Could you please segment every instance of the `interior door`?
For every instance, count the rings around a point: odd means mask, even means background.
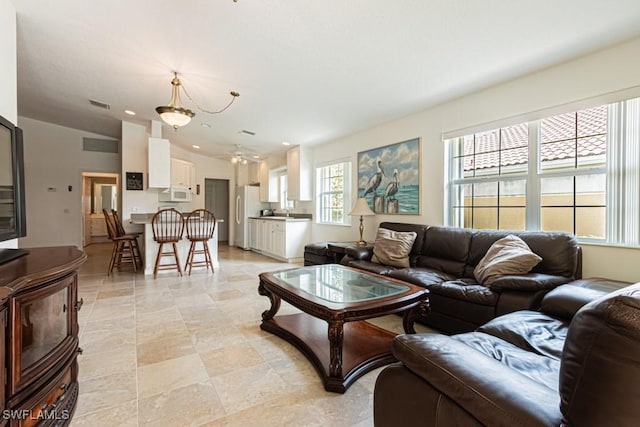
[[[229,221],[230,217],[229,200],[229,180],[223,179],[213,179],[205,178],[205,209],[209,210],[215,214],[217,220],[223,219],[223,222],[219,222],[216,226],[218,230],[218,242],[229,242]]]

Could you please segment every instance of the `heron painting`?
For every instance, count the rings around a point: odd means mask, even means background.
[[[420,139],[416,138],[394,144],[358,153],[358,197],[365,198],[373,211],[380,214],[420,214]]]

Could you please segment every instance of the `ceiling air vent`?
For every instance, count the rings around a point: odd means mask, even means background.
[[[96,107],[108,110],[110,110],[110,105],[108,104],[93,100],[89,100],[90,104]]]
[[[88,151],[108,153],[119,153],[119,140],[111,140],[92,138],[85,137],[83,140],[83,150]]]
[[[253,136],[257,133],[247,130],[241,130],[240,134],[241,133]]]

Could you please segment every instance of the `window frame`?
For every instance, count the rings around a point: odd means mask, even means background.
[[[351,159],[339,159],[320,164],[315,167],[316,211],[316,224],[328,225],[351,226],[351,217],[348,213],[352,204],[352,193],[351,189],[352,183],[352,173],[353,163]],[[326,220],[326,209],[324,205],[324,200],[334,194],[342,194],[342,222]],[[325,174],[332,166],[342,165],[343,174],[342,176],[343,184],[341,190],[323,190],[323,181],[331,178],[331,176],[325,177]]]

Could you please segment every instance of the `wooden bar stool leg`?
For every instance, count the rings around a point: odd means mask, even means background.
[[[180,276],[183,276],[183,272],[182,267],[180,263],[179,258],[177,247],[175,242],[173,243],[172,244],[176,263],[179,273]]]
[[[201,243],[203,243],[205,257],[205,261],[208,269],[210,265],[211,268],[212,273],[214,270],[211,258],[207,241],[205,241]]]
[[[154,279],[158,278],[157,277],[159,267],[162,254],[163,247],[163,243],[159,243],[158,248],[155,264],[154,269]]]
[[[119,243],[115,241],[113,243],[113,248],[108,271],[108,275],[112,274],[113,269],[115,265],[115,262],[117,254],[117,247]]]
[[[131,258],[133,269],[134,272],[137,272],[137,261],[134,252],[134,246],[133,241],[129,241],[127,245]]]
[[[186,263],[185,264],[185,272],[187,272],[187,267],[188,269],[188,275],[191,275],[192,267],[193,262],[195,254],[195,242],[191,240],[189,250]]]

